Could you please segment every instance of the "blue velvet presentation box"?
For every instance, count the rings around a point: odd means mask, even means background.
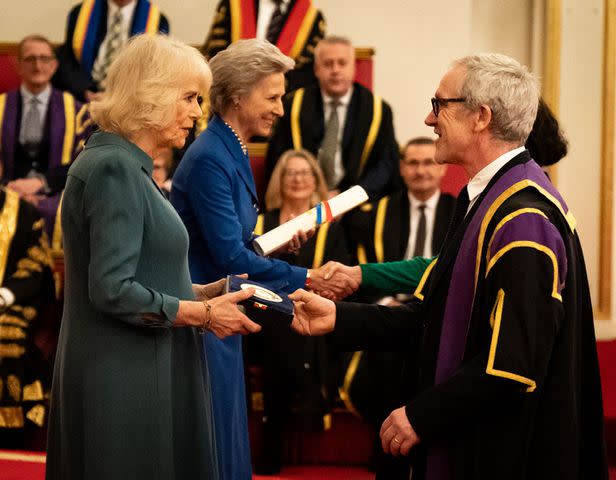
[[[228,274],[225,288],[226,292],[235,292],[247,288],[252,287],[257,290],[253,296],[241,303],[246,310],[246,315],[252,320],[268,328],[278,328],[283,327],[288,328],[291,324],[294,313],[294,307],[293,303],[286,294],[279,292],[275,292],[266,286],[257,282],[244,278]]]

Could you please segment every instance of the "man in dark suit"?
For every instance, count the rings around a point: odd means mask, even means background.
[[[353,227],[360,244],[358,251],[360,263],[389,262],[412,258],[417,256],[431,257],[437,254],[443,243],[455,207],[455,196],[440,192],[440,182],[446,171],[446,165],[437,164],[434,158],[436,149],[434,140],[426,137],[416,137],[408,142],[399,163],[399,172],[406,188],[402,189],[375,202],[363,206],[352,221]]]
[[[50,80],[58,65],[51,43],[44,37],[30,34],[19,43],[18,65],[21,82],[20,88],[0,95],[0,157],[4,173],[4,179],[8,184],[9,188],[19,193],[21,197],[36,205],[45,219],[48,233],[52,233],[61,191],[64,187],[68,170],[89,132],[90,121],[86,108],[69,93],[52,88]]]
[[[324,37],[326,26],[322,12],[313,6],[311,0],[241,0],[237,1],[219,0],[208,36],[201,51],[208,60],[236,40],[247,38],[262,38],[277,46],[284,54],[295,60],[295,68],[286,74],[287,84],[287,92],[315,82],[313,67],[315,45]]]
[[[72,8],[68,16],[65,42],[58,50],[59,67],[52,81],[57,88],[69,91],[81,101],[89,101],[100,98],[100,93],[104,88],[104,82],[108,68],[119,51],[131,36],[143,33],[153,34],[160,33],[169,33],[169,23],[156,5],[146,0],[86,0]]]
[[[268,180],[280,154],[289,149],[305,149],[316,155],[325,174],[329,189],[333,194],[358,184],[365,188],[371,198],[376,199],[387,193],[399,158],[398,146],[395,139],[391,109],[387,103],[353,80],[355,75],[354,48],[347,38],[330,36],[319,42],[315,50],[315,73],[319,84],[292,91],[284,100],[284,115],[278,122],[269,143],[266,159],[266,176]]]
[[[413,480],[435,480],[476,478],[527,479],[556,478],[563,479],[608,478],[603,429],[603,412],[590,291],[575,219],[562,197],[524,147],[538,109],[539,83],[519,62],[500,54],[478,54],[458,59],[441,80],[425,122],[437,133],[436,161],[462,165],[471,180],[460,194],[452,223],[439,256],[426,269],[410,305],[392,308],[333,302],[301,290],[291,295],[296,302],[294,328],[301,333],[314,335],[332,332],[330,341],[344,349],[391,349],[417,353],[418,367],[409,378],[410,400],[393,410],[380,429],[381,444],[386,454],[413,456]]]

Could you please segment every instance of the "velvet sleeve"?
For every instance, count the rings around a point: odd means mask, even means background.
[[[362,288],[376,289],[385,294],[409,293],[414,291],[419,283],[424,272],[433,259],[420,257],[416,257],[412,259],[394,262],[378,263],[370,263],[360,265],[362,273]]]

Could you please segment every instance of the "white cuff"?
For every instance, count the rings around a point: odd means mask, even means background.
[[[4,302],[4,306],[7,307],[11,306],[15,301],[15,296],[12,291],[4,287],[0,287],[0,296]]]

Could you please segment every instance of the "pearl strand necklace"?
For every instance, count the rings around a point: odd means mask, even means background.
[[[243,142],[238,134],[230,124],[223,120],[225,124],[232,132],[233,133],[240,144],[242,150],[245,156],[246,154],[247,156],[247,148],[245,144]]]

